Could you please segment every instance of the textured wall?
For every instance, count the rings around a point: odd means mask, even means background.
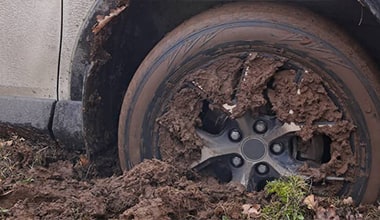
[[[60,21],[60,0],[4,0],[0,5],[0,96],[21,96],[47,98],[57,98],[56,85],[59,43]]]

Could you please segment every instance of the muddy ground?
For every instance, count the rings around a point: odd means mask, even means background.
[[[39,142],[34,142],[14,134],[2,134],[0,141],[0,219],[7,219],[243,219],[248,217],[243,212],[243,207],[249,205],[258,205],[262,206],[268,203],[268,197],[263,193],[256,193],[246,192],[243,187],[237,184],[219,184],[214,178],[203,178],[187,170],[181,170],[165,162],[157,160],[148,160],[122,175],[99,179],[95,177],[89,179],[88,174],[91,168],[85,156],[78,153],[65,151],[53,143]],[[348,216],[358,217],[348,219],[375,219],[380,216],[380,212],[376,206],[362,206],[356,209],[352,204],[330,198],[328,199],[320,199],[321,208],[325,207],[324,217],[330,215],[344,219]],[[309,218],[313,218],[313,213],[309,213]],[[333,208],[332,204],[341,204]]]
[[[165,219],[249,219],[247,213],[242,211],[248,206],[263,206],[269,203],[269,197],[262,192],[256,193],[246,192],[242,186],[237,184],[220,184],[213,178],[204,178],[188,170],[182,170],[165,162],[157,160],[148,160],[122,175],[105,178],[88,177],[91,168],[85,156],[75,152],[66,152],[54,143],[38,142],[31,141],[14,134],[2,134],[0,141],[0,219]],[[354,207],[350,201],[331,198],[318,198],[320,211],[318,216],[312,212],[308,213],[307,219],[318,217],[317,219],[337,219],[338,215],[342,219],[378,219],[380,211],[377,205]],[[251,215],[251,219],[259,218],[259,215]]]

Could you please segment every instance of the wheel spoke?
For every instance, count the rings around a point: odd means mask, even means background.
[[[218,157],[231,154],[241,154],[241,151],[239,145],[230,141],[229,140],[227,136],[221,135],[218,136],[212,135],[202,130],[198,129],[196,131],[199,137],[204,140],[204,145],[202,149],[201,150],[201,159],[193,164],[192,166],[193,168],[200,165],[201,164],[212,158]]]
[[[292,122],[290,123],[284,123],[283,125],[276,127],[270,132],[268,134],[264,135],[264,139],[269,143],[278,138],[287,134],[301,130],[301,126],[296,125],[296,124]]]
[[[250,179],[252,169],[254,165],[254,163],[247,161],[246,160],[243,166],[239,168],[235,168],[233,172],[232,173],[232,181],[241,183],[243,185],[246,187],[247,187]]]
[[[253,133],[251,124],[253,123],[253,119],[248,115],[246,114],[243,116],[235,119],[239,127],[245,136],[248,136]]]
[[[290,176],[295,174],[295,168],[297,167],[293,167],[290,169],[284,167],[276,161],[272,159],[268,154],[264,159],[264,161],[270,165],[280,176]]]
[[[300,131],[304,125],[300,124],[301,125],[298,125],[293,122],[289,123],[285,123],[277,127],[276,127],[270,132],[264,136],[264,139],[269,143],[278,138],[287,134],[295,132]],[[322,128],[320,127],[331,127],[335,125],[335,122],[317,122],[312,125]]]

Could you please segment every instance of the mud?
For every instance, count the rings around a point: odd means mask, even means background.
[[[348,119],[344,119],[342,113],[328,95],[322,80],[317,74],[310,72],[305,72],[299,75],[293,70],[286,70],[275,74],[273,88],[268,90],[268,97],[278,118],[283,121],[289,123],[293,122],[304,126],[298,134],[304,142],[308,141],[315,135],[325,135],[331,139],[330,149],[331,157],[330,161],[321,165],[319,169],[309,169],[306,165],[301,169],[301,173],[314,177],[314,181],[320,181],[327,176],[340,176],[348,172],[348,168],[356,165],[350,145],[350,136],[355,127]],[[329,126],[318,127],[317,123],[329,123]],[[350,180],[350,175],[347,175],[345,179]]]
[[[315,136],[326,136],[331,142],[329,151],[331,159],[320,164],[306,164],[299,168],[299,173],[310,178],[315,182],[324,181],[327,176],[340,177],[344,176],[346,181],[351,181],[354,175],[355,159],[350,146],[350,138],[355,129],[349,118],[344,118],[342,112],[332,100],[323,81],[318,74],[308,71],[283,70],[286,60],[275,57],[266,57],[252,52],[245,58],[230,57],[216,60],[187,75],[178,91],[171,101],[162,117],[158,119],[160,126],[160,145],[163,159],[168,162],[184,168],[190,166],[194,161],[199,160],[203,143],[201,139],[196,135],[196,128],[200,128],[202,124],[200,113],[205,104],[211,109],[217,108],[227,113],[231,119],[238,118],[248,113],[254,117],[261,114],[268,115],[276,115],[277,119],[285,123],[295,123],[303,127],[297,134],[300,138],[300,143],[303,147],[303,151],[307,152]],[[331,195],[337,193],[342,186],[342,182],[336,181],[330,184],[326,193]],[[227,104],[231,109],[223,108]]]
[[[202,140],[196,135],[196,127],[200,126],[201,122],[198,116],[202,109],[202,96],[197,90],[185,88],[175,95],[175,96],[171,102],[171,108],[157,120],[161,127],[159,128],[160,148],[160,153],[163,160],[169,163],[186,170],[195,159],[200,158],[200,152],[202,144]]]
[[[254,115],[258,115],[258,108],[264,106],[267,102],[264,96],[264,90],[266,90],[269,81],[273,76],[279,67],[283,66],[283,61],[276,60],[272,58],[266,58],[260,57],[256,54],[251,53],[248,57],[244,64],[243,74],[241,78],[240,82],[237,88],[236,87],[237,92],[236,97],[237,102],[236,107],[233,111],[232,117],[237,118],[243,116],[248,110]]]
[[[78,170],[85,169],[88,162],[79,155],[71,160],[61,160],[69,157],[69,153],[61,151],[55,146],[38,146],[17,137],[13,137],[9,140],[0,139],[2,160],[1,165],[2,170],[0,182],[0,218],[13,219],[33,219],[37,218],[46,219],[50,218],[59,219],[105,219],[110,218],[127,219],[220,219],[224,215],[239,219],[241,215],[241,204],[257,202],[261,197],[253,193],[246,193],[240,184],[220,185],[214,178],[203,178],[200,182],[200,177],[195,174],[178,168],[163,161],[155,160],[145,161],[123,175],[102,179],[82,180],[78,174]],[[46,152],[41,158],[52,158],[48,155],[54,152],[60,151],[59,157],[55,157],[48,163],[39,163],[28,158],[38,158],[42,151]],[[25,157],[19,155],[31,155]]]
[[[269,89],[268,92],[269,99],[278,118],[286,122],[294,122],[297,124],[304,124],[310,127],[315,122],[336,122],[342,120],[342,114],[331,100],[328,95],[323,85],[320,77],[315,73],[307,72],[298,74],[293,70],[285,70],[276,74],[274,78],[273,89]],[[305,139],[309,139],[308,136],[302,135]]]
[[[244,207],[258,207],[253,211],[260,212],[260,208],[270,203],[271,198],[261,192],[248,192],[239,184],[230,183],[221,185],[215,178],[202,176],[164,161],[154,160],[147,160],[122,175],[101,179],[89,179],[86,175],[90,171],[89,162],[86,157],[78,152],[67,152],[52,143],[30,141],[24,138],[14,135],[10,136],[2,135],[0,142],[0,219],[139,219],[143,220],[168,219],[253,219],[248,218]],[[331,217],[347,219],[378,219],[380,215],[380,209],[376,206],[366,206],[355,208],[344,200],[336,201],[317,197],[312,201],[316,210],[315,216],[323,216],[319,219],[326,219]],[[312,219],[312,215],[305,215],[305,219]]]

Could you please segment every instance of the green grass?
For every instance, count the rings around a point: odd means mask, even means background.
[[[281,178],[267,183],[264,189],[267,194],[272,197],[270,203],[262,208],[262,219],[279,219],[296,220],[300,220],[305,219],[304,215],[306,209],[302,203],[305,196],[308,190],[308,186],[302,178],[298,176],[289,176],[291,177]]]

